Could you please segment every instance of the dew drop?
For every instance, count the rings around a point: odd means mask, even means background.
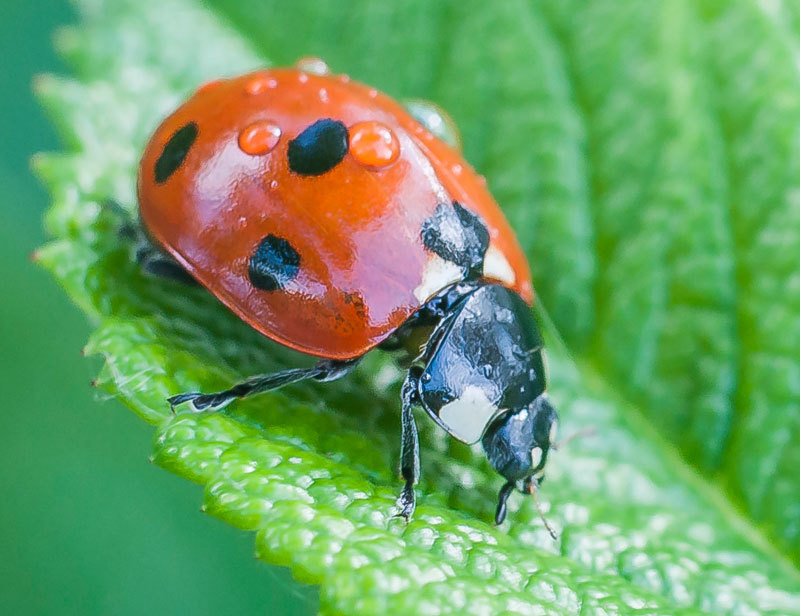
[[[249,125],[240,132],[238,140],[240,149],[246,153],[252,155],[260,155],[265,154],[272,150],[277,144],[281,135],[281,130],[275,123],[269,120],[260,120]]]
[[[255,76],[245,85],[246,92],[251,95],[258,95],[269,89],[275,88],[278,83],[276,79],[267,75],[262,73]]]
[[[298,75],[298,79],[300,83],[307,83],[309,79],[308,74],[302,72]]]
[[[331,72],[329,67],[325,61],[318,57],[313,56],[309,56],[298,59],[294,67],[305,72],[317,75],[327,75]]]
[[[355,124],[349,131],[349,150],[351,154],[357,161],[366,166],[379,168],[387,166],[396,161],[400,153],[400,145],[396,136],[388,126],[376,121],[368,121]]]
[[[410,99],[403,102],[406,111],[426,129],[436,137],[457,151],[461,151],[461,140],[457,126],[450,116],[440,107],[434,103],[420,99]]]
[[[427,372],[422,375],[421,380],[423,383],[427,383],[431,381],[431,377],[430,373],[427,373]]]
[[[489,364],[487,364],[483,366],[483,372],[484,376],[488,379],[492,378],[494,372],[493,367]]]

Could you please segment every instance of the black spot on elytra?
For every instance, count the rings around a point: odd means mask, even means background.
[[[194,142],[198,134],[198,127],[196,123],[190,122],[176,131],[169,139],[155,164],[154,170],[156,183],[163,183],[180,167]]]
[[[272,291],[282,288],[295,277],[299,270],[300,256],[286,239],[271,234],[261,240],[249,262],[248,274],[251,282],[256,288],[266,291]]]
[[[463,268],[466,276],[478,276],[482,274],[484,257],[489,245],[489,232],[481,218],[468,210],[457,202],[438,205],[433,215],[423,222],[421,237],[425,247],[445,260],[452,262]]]
[[[288,144],[288,161],[291,171],[304,175],[320,175],[335,167],[344,157],[348,150],[348,132],[346,127],[342,122],[327,118],[319,120],[309,126]]]

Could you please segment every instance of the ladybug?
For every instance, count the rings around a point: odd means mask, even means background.
[[[314,367],[254,376],[218,393],[182,393],[168,399],[172,406],[186,403],[195,412],[221,409],[233,401],[305,379],[330,382],[351,372],[366,353],[377,348],[407,359],[408,369],[402,388],[401,472],[405,483],[397,500],[397,515],[409,519],[415,508],[414,486],[419,476],[419,443],[412,408],[422,406],[433,421],[453,437],[467,444],[481,443],[492,466],[507,480],[500,491],[495,520],[500,525],[506,517],[506,500],[515,488],[535,495],[556,431],[557,415],[547,396],[543,340],[531,310],[533,293],[527,261],[509,225],[484,183],[455,149],[431,133],[430,107],[416,118],[400,104],[377,90],[330,73],[320,60],[291,68],[264,70],[203,85],[158,127],[147,145],[139,166],[138,193],[141,224],[152,245],[139,249],[139,260],[151,272],[197,281],[253,328],[276,342],[319,359]]]

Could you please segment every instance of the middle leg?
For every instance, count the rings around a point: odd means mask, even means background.
[[[404,487],[396,501],[397,512],[394,517],[403,517],[408,521],[415,510],[415,499],[414,486],[418,480],[420,470],[418,433],[413,413],[413,406],[418,403],[418,381],[422,372],[421,368],[412,366],[407,375],[402,388],[402,403],[401,472],[402,476],[405,481]]]

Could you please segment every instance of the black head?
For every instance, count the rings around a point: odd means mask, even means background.
[[[431,336],[426,346],[425,366],[421,380],[420,393],[423,405],[450,434],[468,444],[477,443],[498,420],[504,409],[526,409],[544,392],[546,384],[541,335],[528,305],[513,291],[497,284],[486,284],[470,289],[452,305],[445,308],[447,316]]]
[[[444,316],[435,328],[426,345],[416,393],[422,406],[451,435],[467,444],[482,443],[488,459],[497,472],[507,479],[501,492],[496,518],[499,524],[505,518],[505,501],[514,488],[533,492],[541,479],[558,418],[546,395],[546,370],[541,333],[529,306],[513,291],[499,284],[479,282],[453,286],[453,298],[447,290],[427,304]]]
[[[501,491],[496,516],[496,523],[500,525],[505,517],[505,502],[514,487],[519,489],[541,480],[549,451],[557,426],[557,413],[550,403],[546,394],[542,394],[525,408],[507,411],[492,422],[483,436],[482,443],[488,459],[497,472],[506,478],[507,482]]]

